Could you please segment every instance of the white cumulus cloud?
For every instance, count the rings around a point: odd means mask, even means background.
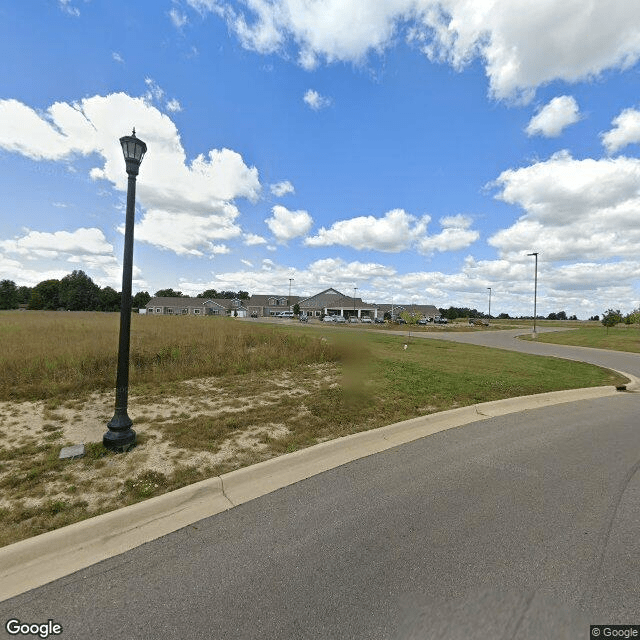
[[[560,135],[564,128],[579,121],[580,119],[579,107],[575,99],[571,96],[564,95],[554,98],[542,108],[538,112],[530,121],[526,128],[526,132],[529,136],[540,135],[547,137],[556,137]]]
[[[485,65],[491,93],[496,98],[531,100],[537,87],[555,80],[571,82],[593,78],[607,69],[629,68],[640,58],[640,2],[607,0],[536,0],[534,6],[531,0],[381,0],[374,2],[343,0],[304,1],[298,0],[251,0],[242,4],[221,0],[186,0],[198,12],[210,11],[225,19],[244,47],[265,54],[280,53],[289,57],[292,48],[301,67],[312,69],[322,62],[331,63],[341,61],[361,63],[372,53],[380,54],[403,39],[418,48],[433,61],[447,63],[459,70],[477,59]]]
[[[119,138],[130,132],[122,130],[122,122],[139,123],[137,135],[147,143],[148,150],[141,167],[137,185],[137,200],[145,212],[136,229],[136,238],[174,251],[179,254],[210,252],[216,241],[240,235],[240,230],[235,221],[239,212],[234,202],[238,198],[246,198],[255,203],[261,191],[257,168],[246,165],[240,154],[229,149],[213,149],[188,161],[175,124],[146,99],[117,93],[104,96],[93,96],[72,104],[61,102],[55,103],[42,114],[15,100],[0,100],[0,148],[38,160],[52,160],[70,163],[76,155],[96,154],[101,160],[100,165],[91,169],[90,176],[96,180],[107,180],[122,192],[126,191],[127,181]],[[148,85],[151,93],[156,91],[152,80]]]
[[[442,231],[438,234],[427,236],[419,240],[417,245],[420,252],[426,254],[431,254],[435,252],[457,251],[465,248],[469,246],[479,238],[479,232],[469,228],[473,222],[470,217],[462,215],[451,216],[440,219],[440,223],[442,227]]]
[[[567,152],[560,152],[545,161],[536,162],[530,166],[503,172],[495,183],[500,190],[496,197],[506,202],[521,207],[525,212],[515,224],[494,234],[488,241],[504,255],[513,257],[528,251],[539,251],[549,261],[604,260],[637,255],[640,244],[640,217],[637,213],[640,208],[640,160],[626,157],[576,160]]]
[[[272,208],[272,217],[265,220],[268,227],[276,238],[278,242],[284,243],[293,238],[301,236],[307,233],[311,227],[313,222],[312,218],[309,213],[303,210],[291,211],[280,205],[277,205]]]
[[[182,107],[180,103],[177,99],[172,99],[168,101],[167,100],[166,106],[167,110],[171,112],[178,112],[182,111]]]
[[[278,197],[281,197],[287,194],[295,193],[295,189],[293,185],[289,180],[285,180],[270,185],[270,190],[272,194]]]
[[[317,111],[323,108],[328,107],[331,103],[330,99],[318,93],[317,91],[309,89],[303,96],[303,101],[313,110]]]
[[[248,246],[253,246],[257,245],[266,244],[267,240],[261,236],[256,234],[250,233],[246,233],[244,236],[244,244]]]
[[[370,216],[363,216],[335,222],[330,228],[321,227],[316,235],[304,239],[307,246],[320,246],[341,245],[360,250],[375,250],[385,252],[396,253],[414,248],[423,253],[457,250],[468,246],[478,238],[478,232],[470,229],[471,219],[465,216],[454,216],[441,219],[443,230],[440,234],[433,236],[427,235],[427,228],[431,219],[429,215],[418,218],[401,209],[395,209],[388,212],[381,218]]]
[[[630,108],[622,111],[611,123],[615,126],[610,130],[602,135],[602,141],[608,153],[612,154],[628,145],[633,143],[637,144],[640,143],[640,111],[636,109]]]
[[[340,245],[347,246],[360,250],[376,250],[386,252],[399,252],[408,248],[418,238],[425,234],[430,217],[426,216],[419,220],[401,209],[395,209],[388,212],[381,219],[373,216],[363,216],[335,222],[329,229],[322,227],[318,230],[317,235],[306,238],[304,243],[308,246],[321,246]]]

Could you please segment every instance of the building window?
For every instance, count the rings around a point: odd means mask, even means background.
[[[149,308],[147,311],[148,314],[152,314],[153,312],[153,308]]]
[[[156,308],[156,313],[161,314],[162,312],[162,308]]]
[[[188,315],[189,311],[189,309],[187,308],[183,308],[182,311],[182,315]]]
[[[200,309],[196,308],[193,311],[194,315],[200,315],[201,311]]]

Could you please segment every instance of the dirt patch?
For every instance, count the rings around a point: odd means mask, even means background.
[[[81,399],[31,402],[0,402],[3,435],[0,450],[0,516],[18,521],[17,513],[23,516],[17,526],[41,517],[42,512],[74,506],[89,515],[158,494],[193,481],[278,455],[285,449],[291,426],[305,419],[309,411],[304,401],[320,389],[336,384],[338,370],[332,363],[305,367],[295,373],[281,372],[265,378],[253,375],[192,380],[173,385],[170,393],[145,390],[129,396],[129,412],[138,436],[138,444],[126,454],[107,453],[100,444],[114,410],[113,393],[94,393]],[[62,446],[84,442],[87,452],[83,459],[59,461],[58,456]],[[188,438],[175,436],[183,430],[201,441],[192,447]],[[26,536],[19,533],[0,540],[3,544]],[[214,426],[213,431],[199,432],[198,428],[203,422]],[[202,432],[208,440],[203,447]],[[55,527],[45,523],[44,530]]]

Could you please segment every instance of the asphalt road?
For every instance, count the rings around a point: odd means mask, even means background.
[[[0,604],[0,621],[17,618],[24,623],[41,623],[51,619],[63,627],[61,638],[299,639],[304,638],[502,638],[506,639],[589,638],[589,624],[640,624],[640,428],[640,394],[622,393],[613,397],[561,405],[492,419],[443,432],[337,468],[245,504]],[[640,358],[581,349],[582,358],[612,358],[608,366],[640,376]],[[487,332],[472,334],[477,339],[497,339]],[[526,350],[549,346],[521,343]]]

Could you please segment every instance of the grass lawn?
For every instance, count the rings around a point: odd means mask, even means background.
[[[566,332],[539,333],[536,341],[548,343],[589,347],[612,350],[640,353],[640,327],[632,325],[620,325],[608,329],[600,324],[599,326],[580,327]],[[524,339],[531,339],[529,335]]]
[[[423,340],[371,331],[331,330],[321,326],[263,324],[227,318],[132,317],[130,412],[139,444],[125,455],[105,451],[100,441],[113,412],[113,392],[117,355],[118,313],[0,312],[0,335],[4,344],[0,359],[0,546],[216,475],[327,440],[437,411],[503,398],[562,389],[618,384],[624,380],[617,374],[585,364],[454,343]],[[88,453],[80,460],[58,460],[61,446],[84,442]]]

